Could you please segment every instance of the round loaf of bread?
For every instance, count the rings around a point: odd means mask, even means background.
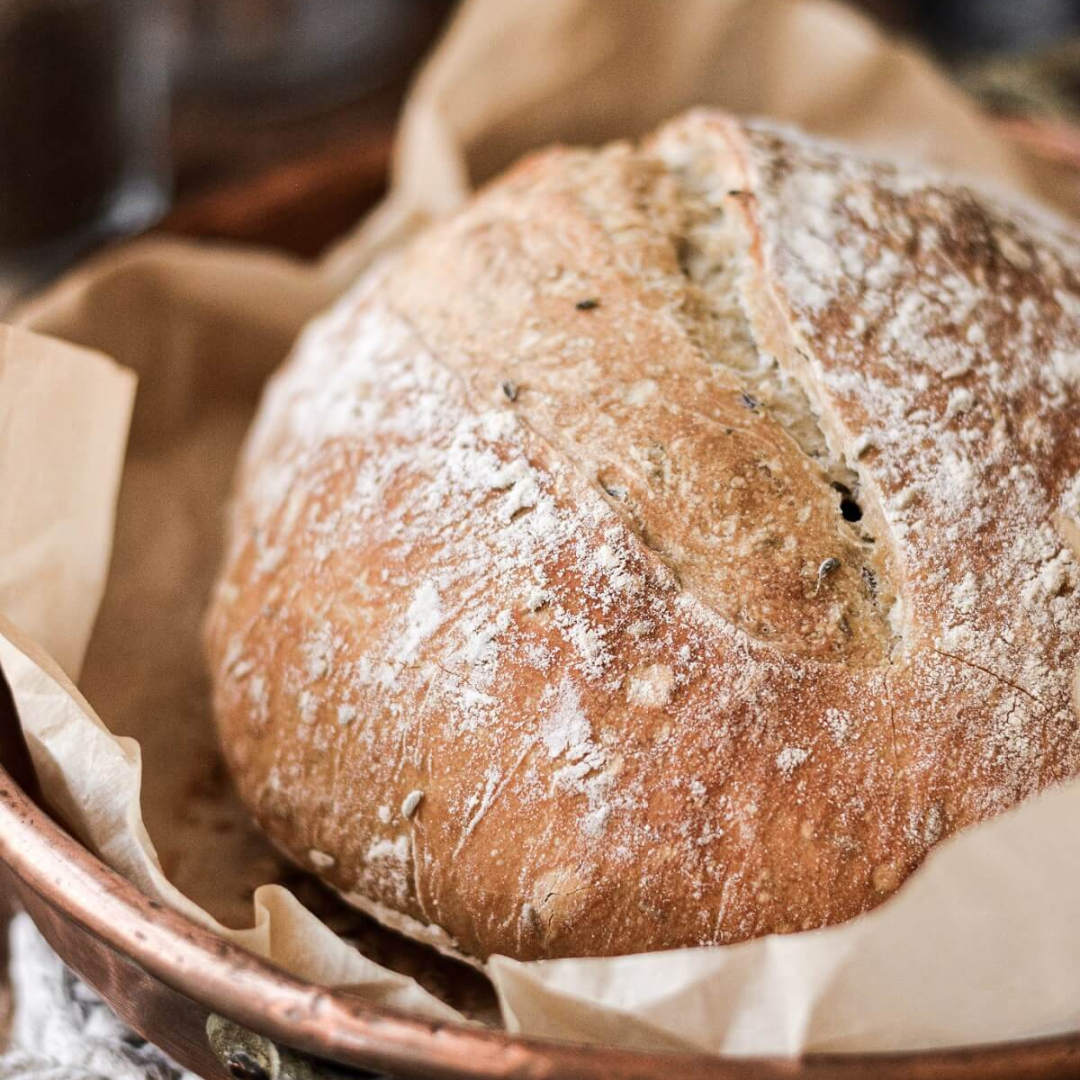
[[[1080,240],[1062,224],[937,178],[925,178],[773,126],[699,111],[672,122],[640,145],[549,150],[529,159],[371,272],[303,337],[267,391],[240,469],[225,569],[208,618],[207,641],[221,742],[241,795],[272,840],[359,906],[478,958],[606,955],[745,939],[844,921],[888,897],[940,839],[1080,770]]]

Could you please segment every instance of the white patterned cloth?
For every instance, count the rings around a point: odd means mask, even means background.
[[[125,1026],[100,998],[67,969],[38,932],[27,914],[18,914],[10,925],[10,973],[15,1005],[9,1050],[0,1057],[0,1080],[199,1080]]]

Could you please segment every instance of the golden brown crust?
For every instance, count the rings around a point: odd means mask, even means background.
[[[242,794],[274,840],[341,890],[445,930],[465,954],[534,957],[617,953],[741,939],[848,919],[889,895],[938,839],[1078,770],[1076,672],[1080,647],[1080,247],[1057,226],[992,204],[957,183],[922,179],[771,127],[698,112],[671,123],[641,147],[549,151],[528,161],[369,275],[304,337],[268,392],[240,475],[231,549],[208,621],[207,640],[223,744]]]

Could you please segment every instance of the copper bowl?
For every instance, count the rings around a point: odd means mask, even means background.
[[[294,978],[277,967],[225,941],[141,893],[84,848],[34,799],[36,787],[11,697],[0,676],[0,854],[4,891],[24,908],[65,963],[94,988],[134,1030],[207,1080],[290,1080],[370,1076],[373,1069],[404,1078],[514,1078],[574,1080],[769,1080],[775,1078],[918,1080],[1008,1080],[1080,1077],[1080,1034],[982,1048],[893,1055],[816,1055],[799,1059],[727,1059],[695,1054],[661,1054],[532,1040],[468,1026],[430,1022],[360,1002],[350,995]]]
[[[25,909],[62,960],[96,991],[131,1028],[206,1080],[307,1080],[372,1076],[372,1069],[418,1080],[516,1078],[520,1080],[852,1080],[1053,1080],[1080,1076],[1080,1034],[979,1048],[890,1055],[814,1055],[799,1059],[725,1059],[707,1055],[650,1053],[520,1038],[476,1027],[432,1022],[364,1003],[349,994],[299,980],[274,965],[218,937],[138,891],[76,841],[41,800],[10,694],[0,671],[0,909],[10,901]],[[337,151],[282,170],[255,186],[240,185],[172,214],[169,232],[267,242],[293,249],[295,236],[322,236],[327,222],[352,222],[380,190],[390,145],[367,134],[347,171]]]

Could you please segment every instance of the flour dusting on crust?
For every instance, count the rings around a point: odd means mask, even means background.
[[[445,931],[463,954],[541,957],[720,943],[840,921],[887,897],[939,839],[1079,770],[1080,709],[1080,243],[1066,228],[1029,211],[1001,207],[958,183],[915,175],[779,128],[696,112],[641,144],[538,154],[373,272],[307,331],[269,388],[240,470],[230,547],[207,633],[222,740],[242,794],[275,840],[367,906]]]

